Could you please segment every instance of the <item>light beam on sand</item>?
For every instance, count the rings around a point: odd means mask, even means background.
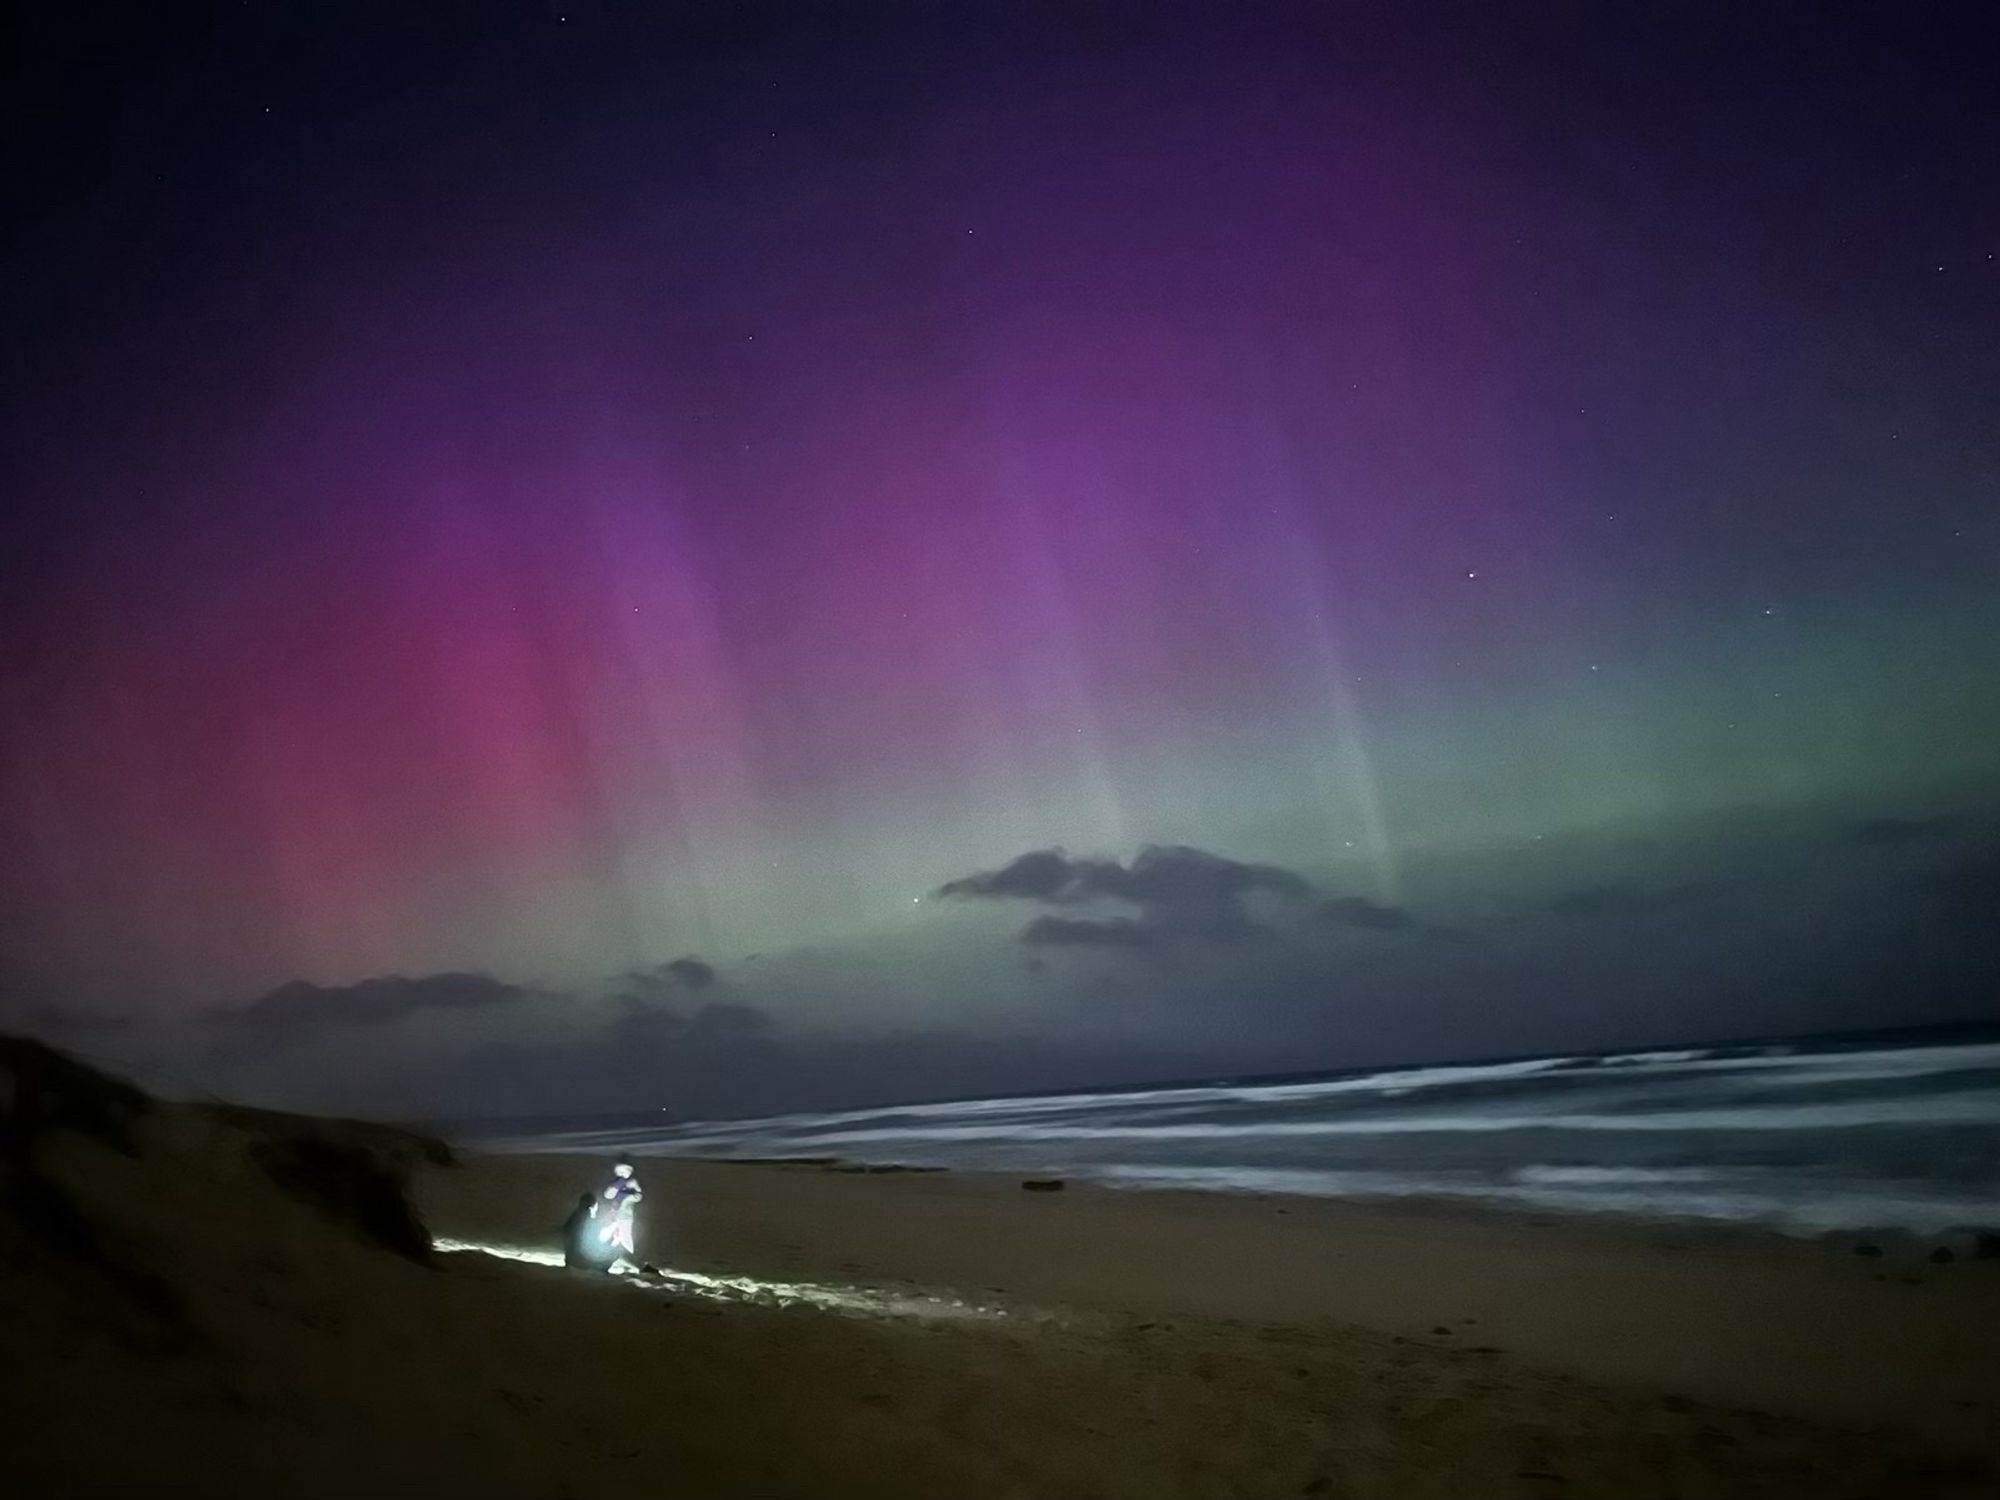
[[[801,1305],[848,1314],[937,1319],[997,1319],[1007,1316],[1004,1311],[942,1296],[900,1293],[877,1288],[768,1280],[746,1276],[716,1276],[698,1272],[660,1268],[655,1273],[635,1269],[621,1261],[612,1272],[632,1284],[655,1290],[685,1292],[713,1300],[783,1307]],[[435,1238],[432,1249],[442,1254],[477,1254],[539,1266],[562,1268],[565,1260],[559,1252],[530,1247]]]

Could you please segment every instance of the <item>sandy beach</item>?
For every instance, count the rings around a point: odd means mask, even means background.
[[[649,1257],[681,1269],[835,1287],[859,1281],[904,1291],[929,1288],[1072,1326],[1286,1330],[1332,1338],[1364,1330],[1463,1367],[1470,1350],[1486,1369],[1523,1366],[1624,1388],[1854,1425],[1887,1425],[1945,1440],[1976,1440],[2000,1415],[2000,1366],[1994,1362],[1990,1330],[2000,1326],[2000,1264],[1931,1264],[1926,1246],[1888,1244],[1880,1258],[1767,1233],[1692,1225],[1628,1225],[1492,1212],[1457,1204],[1377,1204],[1295,1197],[1113,1190],[1071,1181],[1058,1194],[1023,1191],[1016,1177],[663,1159],[646,1162],[640,1238]],[[418,1195],[436,1232],[497,1244],[550,1243],[545,1205],[562,1205],[606,1170],[602,1158],[490,1157],[465,1170],[425,1172]]]
[[[549,1268],[557,1220],[606,1163],[544,1155],[427,1163],[425,1147],[318,1122],[155,1107],[128,1134],[41,1126],[9,1165],[0,1486],[30,1495],[833,1496],[939,1497],[1969,1496],[1991,1493],[2000,1267],[1734,1235],[1590,1228],[1573,1222],[1318,1201],[1098,1190],[1024,1191],[1015,1179],[800,1166],[646,1161],[642,1251],[660,1275],[615,1278]],[[431,1254],[411,1228],[396,1182],[404,1175],[436,1242],[497,1250]]]

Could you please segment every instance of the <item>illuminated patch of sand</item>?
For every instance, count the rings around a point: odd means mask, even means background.
[[[660,1268],[657,1273],[638,1270],[621,1261],[613,1273],[634,1285],[655,1290],[687,1293],[718,1301],[781,1306],[803,1305],[849,1314],[930,1319],[998,1319],[1006,1316],[1005,1311],[944,1296],[907,1293],[880,1288],[771,1280],[741,1275],[717,1276],[699,1272]],[[434,1250],[446,1254],[473,1253],[558,1269],[564,1264],[561,1253],[539,1248],[438,1238],[433,1241]]]

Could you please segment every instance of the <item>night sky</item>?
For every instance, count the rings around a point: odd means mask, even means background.
[[[1994,1014],[2000,982],[2000,111],[1980,8],[1921,5],[619,4],[494,3],[13,7],[5,92],[10,183],[0,603],[0,986],[9,1018],[161,1077],[316,1105],[465,1112],[663,1105],[690,1112],[1943,1020]]]

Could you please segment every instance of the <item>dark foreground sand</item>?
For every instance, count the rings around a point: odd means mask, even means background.
[[[35,1169],[92,1219],[108,1258],[96,1271],[15,1243],[0,1294],[0,1491],[39,1496],[120,1494],[720,1497],[1347,1497],[1989,1495],[2000,1442],[2000,1266],[1900,1264],[1762,1238],[1595,1232],[1569,1224],[1301,1201],[1020,1189],[1013,1181],[694,1163],[648,1166],[647,1253],[669,1271],[746,1278],[731,1286],[588,1277],[466,1252],[427,1266],[385,1251],[326,1213],[273,1191],[233,1126],[170,1114],[147,1123],[137,1157],[77,1136],[44,1140]],[[415,1197],[439,1237],[551,1251],[554,1223],[603,1164],[541,1157],[422,1169]],[[155,1269],[173,1296],[155,1307],[105,1268]]]

